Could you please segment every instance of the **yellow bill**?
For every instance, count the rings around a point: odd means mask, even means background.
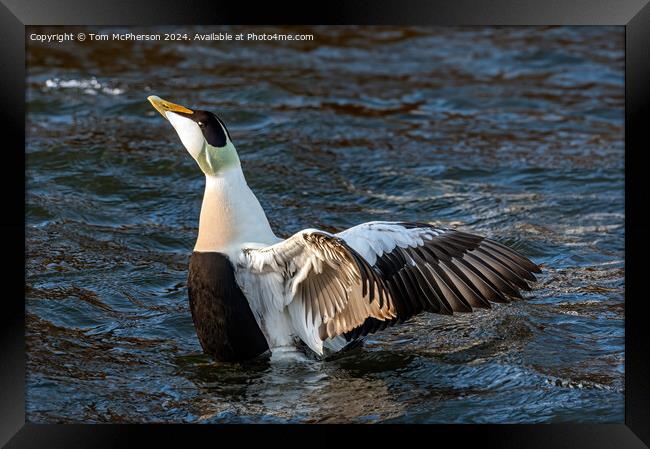
[[[169,111],[172,112],[177,112],[187,114],[193,114],[194,112],[192,110],[180,105],[172,103],[154,95],[146,97],[153,106],[163,117],[167,118],[168,117],[164,114]]]

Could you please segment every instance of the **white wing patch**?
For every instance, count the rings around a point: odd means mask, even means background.
[[[372,266],[376,263],[377,258],[392,251],[398,246],[403,248],[423,246],[425,239],[429,240],[444,232],[443,230],[426,227],[422,227],[408,228],[398,223],[392,222],[375,221],[361,224],[338,233],[336,235],[342,238]]]

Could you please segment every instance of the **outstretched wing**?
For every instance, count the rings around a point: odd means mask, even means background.
[[[315,230],[303,230],[284,241],[264,248],[244,248],[241,262],[245,265],[250,276],[257,276],[261,288],[269,292],[263,300],[265,306],[257,305],[258,310],[263,307],[281,310],[286,307],[291,318],[291,323],[300,338],[318,353],[322,353],[322,341],[347,333],[360,326],[369,318],[385,321],[396,317],[390,292],[379,272],[341,238],[323,231]]]
[[[531,290],[527,282],[537,280],[532,272],[540,272],[539,267],[513,250],[495,241],[479,236],[451,229],[438,228],[423,223],[372,222],[365,223],[336,234],[365,259],[382,278],[392,298],[396,316],[388,320],[380,320],[370,317],[360,326],[344,335],[349,340],[383,329],[388,326],[405,320],[423,311],[445,314],[456,312],[470,312],[477,308],[490,308],[490,302],[509,302],[509,297],[521,298],[520,290]]]
[[[245,268],[248,285],[257,285],[249,290],[258,317],[262,322],[287,308],[293,329],[303,341],[318,353],[322,353],[322,342],[341,335],[350,340],[403,321],[423,311],[445,314],[456,312],[470,312],[477,308],[490,308],[490,302],[508,302],[511,297],[521,297],[520,290],[530,290],[528,282],[536,280],[532,273],[541,271],[533,262],[501,244],[486,238],[451,229],[443,229],[420,223],[372,222],[360,225],[337,234],[316,230],[304,230],[277,244],[261,248],[244,247],[240,264]]]

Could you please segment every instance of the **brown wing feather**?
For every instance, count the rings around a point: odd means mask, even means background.
[[[491,302],[509,302],[510,298],[521,298],[520,290],[530,290],[529,282],[537,280],[533,274],[541,271],[537,265],[515,251],[495,241],[476,235],[450,229],[437,229],[423,223],[397,223],[408,229],[419,228],[434,231],[437,235],[424,240],[424,245],[406,248],[396,247],[392,252],[380,255],[372,268],[378,271],[384,279],[393,300],[396,317],[382,321],[370,316],[364,323],[344,335],[349,341],[390,325],[402,322],[423,311],[446,314],[457,312],[470,312],[478,308],[489,308]]]

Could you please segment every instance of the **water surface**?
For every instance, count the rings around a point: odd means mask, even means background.
[[[100,42],[28,45],[27,188],[27,419],[31,422],[451,422],[476,423],[581,421],[623,422],[624,398],[624,211],[623,128],[624,36],[622,27],[470,28],[303,27],[271,29],[267,31],[314,33],[312,42]],[[369,220],[416,220],[454,226],[503,241],[542,265],[544,271],[528,300],[452,317],[424,314],[406,324],[367,338],[365,347],[328,362],[270,363],[265,357],[243,364],[216,363],[201,353],[189,312],[186,284],[188,258],[194,244],[204,179],[171,128],[145,100],[151,94],[218,113],[229,126],[247,178],[279,235],[287,235],[309,226],[336,231]],[[248,28],[183,28],[187,32],[247,32]],[[125,28],[66,29],[70,31],[131,31]],[[180,31],[176,29],[139,29],[143,32]]]

